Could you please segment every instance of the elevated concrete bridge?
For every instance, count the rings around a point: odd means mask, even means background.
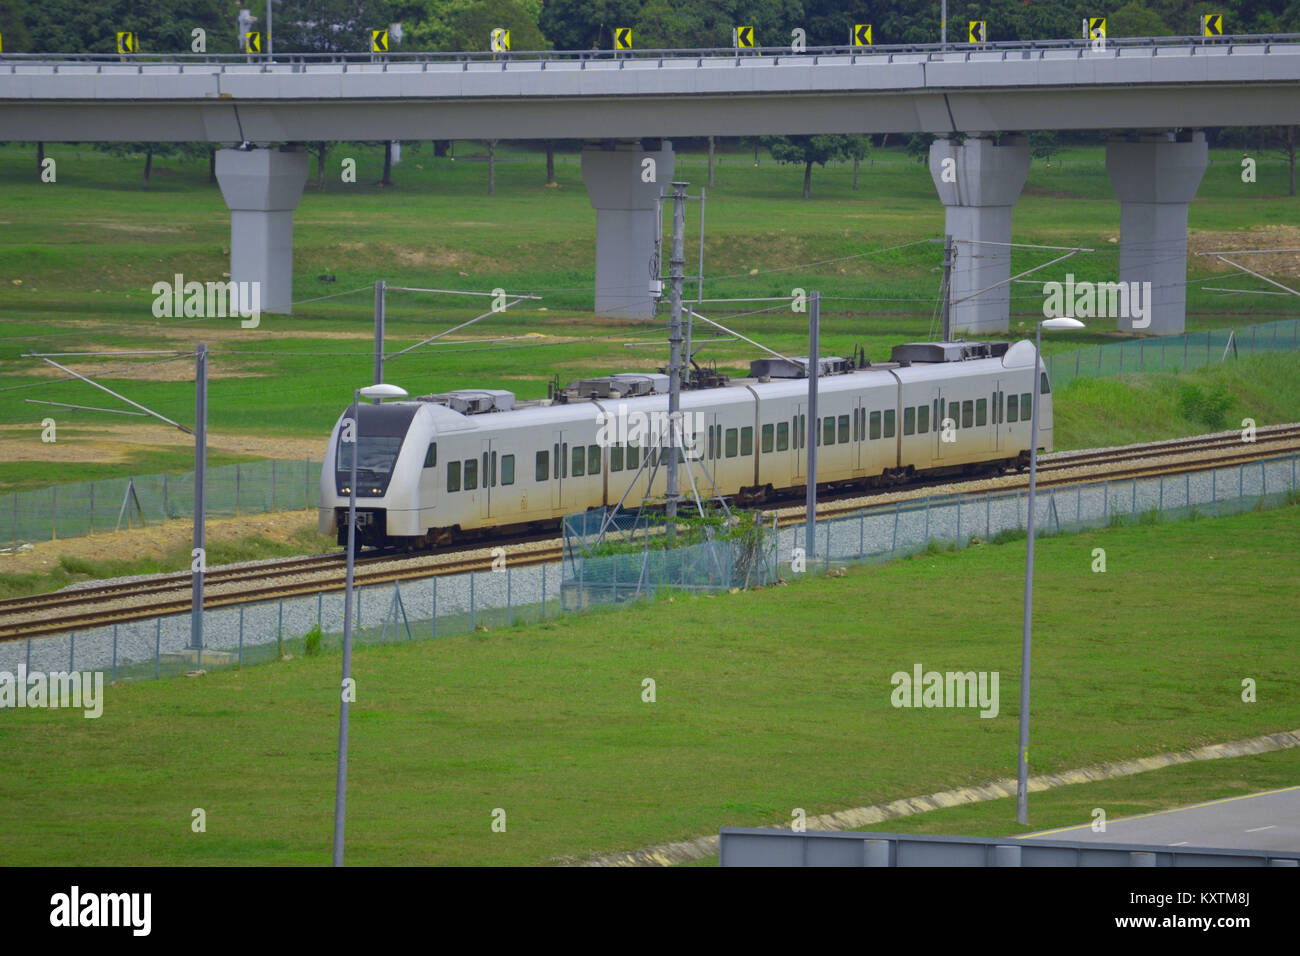
[[[653,315],[646,265],[653,252],[655,199],[672,177],[671,136],[897,132],[937,133],[930,166],[955,238],[993,243],[1011,240],[1011,213],[1028,171],[1029,151],[1022,137],[991,135],[1038,129],[1110,129],[1130,131],[1109,146],[1106,162],[1122,208],[1121,281],[1152,281],[1151,332],[1175,335],[1183,330],[1187,203],[1195,196],[1207,158],[1200,126],[1300,124],[1300,36],[1111,40],[1098,50],[1088,41],[837,49],[734,51],[711,50],[572,53],[217,56],[0,55],[0,141],[196,141],[240,145],[218,153],[217,173],[232,214],[232,279],[261,281],[267,310],[287,312],[291,301],[292,215],[307,174],[306,156],[294,144],[315,140],[586,138],[582,172],[598,217],[596,311],[608,315]],[[958,298],[1009,277],[1009,257],[987,244],[978,256],[958,256],[953,287]],[[1008,295],[1005,287],[964,301],[954,312],[954,330],[993,331],[1008,328]],[[641,182],[643,158],[657,158],[656,182]]]

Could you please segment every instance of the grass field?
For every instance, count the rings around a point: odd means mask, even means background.
[[[541,155],[503,149],[495,196],[486,196],[486,167],[472,145],[462,144],[456,160],[433,158],[429,144],[409,144],[391,189],[377,186],[379,153],[371,147],[342,146],[331,155],[326,187],[309,186],[296,215],[294,317],[263,316],[259,329],[239,329],[234,320],[155,319],[151,286],[178,273],[201,280],[219,278],[228,267],[229,216],[203,161],[158,160],[152,187],[140,188],[141,159],[111,157],[84,146],[50,145],[46,153],[59,164],[56,184],[37,182],[32,148],[0,146],[0,182],[6,197],[0,234],[0,426],[29,426],[45,413],[24,397],[93,405],[112,401],[77,382],[60,381],[23,352],[192,346],[202,340],[211,346],[210,422],[215,431],[303,436],[323,434],[347,399],[348,385],[370,381],[373,282],[435,288],[532,290],[545,300],[472,326],[455,342],[393,360],[387,375],[416,394],[465,386],[509,387],[525,398],[543,395],[547,380],[664,364],[662,323],[601,320],[590,316],[596,226],[575,155],[559,156],[556,188],[545,188]],[[795,286],[823,291],[823,348],[845,354],[859,344],[878,360],[895,344],[934,335],[941,247],[925,240],[941,236],[944,216],[927,169],[890,147],[863,166],[857,193],[847,165],[815,170],[813,199],[798,199],[801,169],[725,154],[709,194],[705,272],[707,297],[788,295]],[[1099,149],[1077,149],[1034,165],[1015,217],[1017,242],[1088,246],[1096,250],[1038,273],[1036,279],[1115,276],[1119,215]],[[1296,199],[1284,196],[1285,166],[1274,157],[1261,156],[1257,184],[1240,183],[1238,155],[1216,151],[1190,215],[1193,248],[1300,246]],[[1203,284],[1259,288],[1257,280],[1229,280],[1191,256],[1188,329],[1198,330],[1294,316],[1289,300],[1266,296],[1226,296],[1200,289]],[[153,366],[114,358],[83,362],[107,383],[181,421],[192,417],[193,390],[184,360]],[[393,292],[389,302],[389,348],[409,344],[477,314],[477,301]],[[743,315],[718,307],[714,314],[776,349],[806,350],[806,316],[785,312]],[[1041,312],[1042,290],[1019,284],[1013,293],[1013,332],[1026,330]],[[725,370],[742,370],[754,349],[742,343],[717,343],[701,354]],[[1049,354],[1115,338],[1116,332],[1096,323],[1084,334],[1046,337]],[[703,180],[703,156],[682,154],[677,174],[698,185]],[[359,159],[360,184],[342,185],[333,171],[350,154]],[[71,422],[121,424],[117,416],[62,411]],[[1019,271],[1053,254],[1021,249],[1012,262]]]
[[[1023,544],[1009,543],[942,552],[750,593],[672,601],[445,639],[359,650],[352,663],[359,694],[352,711],[348,859],[350,863],[547,863],[716,832],[717,826],[788,823],[794,806],[814,814],[1007,777],[1015,768]],[[1297,728],[1300,712],[1293,629],[1300,573],[1300,511],[1294,506],[1213,520],[1108,529],[1041,541],[1037,552],[1031,774]],[[339,657],[326,654],[202,677],[113,687],[98,721],[67,711],[9,711],[0,726],[6,771],[0,778],[0,864],[320,864],[329,860]],[[894,709],[889,675],[918,663],[926,669],[1000,672],[1000,713],[988,720],[969,709]],[[1215,761],[1188,785],[1163,791],[1155,773],[1106,783],[1107,812],[1206,798],[1240,782],[1268,786],[1295,766],[1256,772],[1249,762]],[[1086,821],[1070,788],[1032,799],[1034,828]],[[1002,801],[943,824],[949,830],[1014,833],[1014,807]],[[1241,702],[1242,678],[1258,681],[1258,703]],[[1107,549],[1107,573],[1090,572],[1094,547]],[[206,811],[206,833],[190,831],[194,808]],[[656,680],[656,703],[641,702],[645,677]],[[506,833],[490,829],[496,808],[506,810]]]

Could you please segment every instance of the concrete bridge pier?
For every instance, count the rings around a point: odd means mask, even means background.
[[[1189,204],[1195,196],[1205,170],[1208,156],[1204,133],[1200,131],[1145,133],[1135,139],[1113,138],[1107,143],[1106,166],[1116,195],[1121,204],[1121,242],[1119,280],[1127,285],[1131,303],[1136,283],[1150,283],[1150,303],[1146,301],[1144,286],[1142,303],[1147,313],[1139,319],[1132,313],[1118,317],[1118,329],[1161,335],[1183,334],[1185,328],[1187,227]]]
[[[232,282],[260,282],[260,307],[262,312],[288,314],[292,313],[293,269],[293,219],[308,173],[308,157],[300,148],[260,149],[220,149],[216,155],[216,174],[222,194],[231,215],[230,273]]]
[[[946,232],[958,241],[1010,244],[1012,212],[1027,178],[1031,158],[1026,137],[1018,135],[1002,136],[1001,145],[995,145],[988,133],[974,132],[960,145],[953,139],[938,139],[931,145],[929,162],[933,181],[946,210]],[[977,245],[957,244],[952,276],[952,297],[955,301],[1010,278],[1010,247],[1005,245]],[[1009,331],[1010,286],[1005,284],[952,307],[951,333],[986,333]]]
[[[625,318],[653,318],[656,298],[650,292],[656,238],[660,227],[656,220],[656,203],[661,192],[670,193],[674,167],[674,154],[670,140],[612,140],[584,147],[581,156],[582,176],[598,218],[595,261],[595,313],[599,316]],[[667,272],[667,254],[663,258],[663,270]]]

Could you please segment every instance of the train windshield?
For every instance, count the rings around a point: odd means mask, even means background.
[[[359,481],[373,484],[377,482],[385,486],[394,469],[416,408],[412,405],[391,404],[387,405],[361,404],[358,409],[357,442],[338,442],[336,469],[342,481],[349,474],[353,463],[353,449],[358,448],[357,465]]]
[[[403,437],[380,436],[368,437],[363,434],[358,442],[359,452],[357,467],[359,475],[388,475],[392,472],[403,442]],[[353,444],[340,442],[338,459],[338,472],[350,473],[352,465],[352,454]]]

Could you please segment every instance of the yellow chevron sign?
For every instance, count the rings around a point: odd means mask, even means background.
[[[969,21],[969,38],[968,42],[975,43],[987,42],[987,25],[986,21]]]
[[[632,32],[630,27],[619,27],[614,30],[615,48],[618,50],[632,50]]]
[[[250,32],[246,34],[246,40],[245,44],[247,53],[262,53],[261,37],[260,32]]]
[[[1223,33],[1223,19],[1221,14],[1207,14],[1202,17],[1202,31],[1204,36],[1221,36]]]
[[[136,42],[134,32],[116,32],[117,52],[120,54],[132,54],[136,52]]]
[[[735,29],[736,48],[754,48],[754,26],[737,26]]]
[[[872,24],[858,24],[854,26],[853,38],[855,46],[865,46],[873,44],[872,31]]]
[[[371,41],[372,53],[384,53],[389,52],[389,31],[385,29],[371,30]]]
[[[494,28],[491,33],[490,44],[490,48],[492,52],[506,52],[510,50],[510,30],[503,28]]]
[[[1106,18],[1102,17],[1089,17],[1088,22],[1087,39],[1092,39],[1105,38],[1107,35]]]

